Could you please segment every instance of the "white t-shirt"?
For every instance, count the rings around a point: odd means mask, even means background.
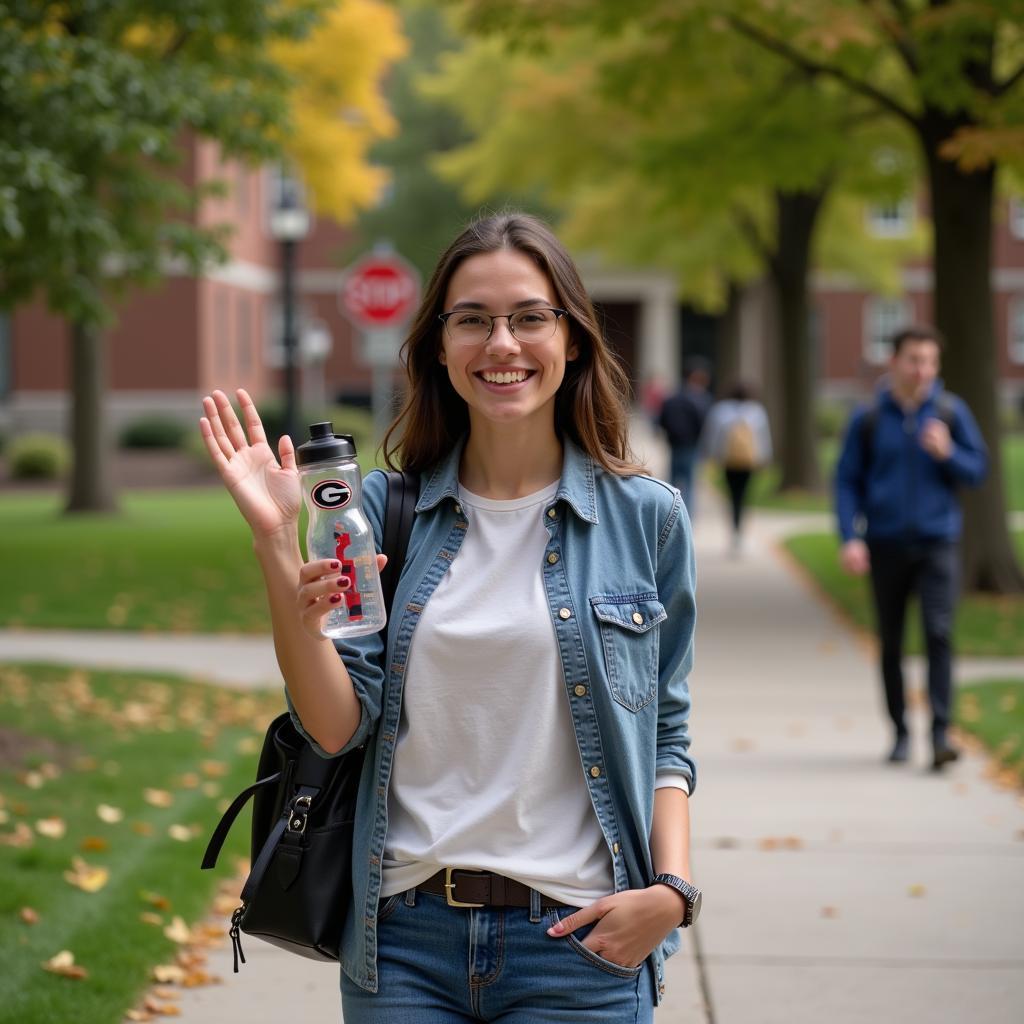
[[[612,859],[592,805],[582,769],[541,569],[548,538],[541,512],[557,491],[557,483],[518,500],[491,500],[459,490],[469,526],[461,548],[422,613],[411,644],[388,805],[389,821],[383,863],[382,896],[389,896],[419,884],[446,866],[500,872],[562,902],[581,907],[614,891]]]

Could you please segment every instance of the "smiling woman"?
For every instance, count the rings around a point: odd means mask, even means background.
[[[680,946],[676,927],[691,924],[702,902],[690,880],[688,802],[696,777],[687,724],[695,615],[693,551],[687,515],[677,490],[647,476],[628,451],[625,376],[607,347],[573,261],[546,225],[530,216],[507,214],[472,223],[441,257],[403,350],[408,378],[406,405],[384,440],[387,464],[420,477],[419,500],[386,640],[379,633],[325,644],[316,627],[339,583],[337,564],[301,561],[294,538],[298,490],[292,444],[283,438],[277,466],[250,398],[240,391],[245,431],[221,391],[206,401],[202,435],[250,527],[268,591],[276,646],[296,725],[326,758],[367,747],[353,838],[352,898],[340,951],[343,1018],[351,1024],[434,1024],[499,1020],[506,1024],[545,1024],[575,1015],[590,1022],[649,1022],[664,990],[664,959]],[[364,479],[364,509],[379,542],[384,531],[386,482],[372,472]]]

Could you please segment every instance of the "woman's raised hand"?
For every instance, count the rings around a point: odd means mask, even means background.
[[[282,436],[279,443],[280,464],[268,444],[259,415],[251,398],[244,389],[236,391],[245,425],[244,431],[225,393],[218,390],[203,399],[204,416],[200,419],[200,431],[221,478],[256,537],[270,536],[282,528],[295,531],[301,503],[301,495],[293,445],[289,436]]]

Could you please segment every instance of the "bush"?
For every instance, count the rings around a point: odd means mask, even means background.
[[[8,457],[11,477],[15,479],[54,479],[64,474],[70,465],[71,457],[68,444],[63,438],[53,435],[37,433],[23,435],[13,440],[9,446]]]
[[[148,449],[172,449],[181,447],[189,428],[177,420],[165,416],[151,415],[143,417],[128,424],[123,430],[120,437],[120,443],[123,448]]]
[[[815,419],[817,431],[819,438],[836,438],[840,437],[850,414],[850,410],[842,404],[832,402],[826,403],[822,402],[818,404],[815,410]]]
[[[348,406],[335,405],[321,408],[300,408],[297,413],[298,435],[292,439],[297,446],[307,441],[307,428],[311,423],[331,420],[335,433],[352,433],[360,456],[370,455],[375,447],[372,434],[372,416],[369,410]],[[284,432],[284,405],[280,400],[264,400],[258,403],[258,408],[269,443],[276,453],[278,440]]]

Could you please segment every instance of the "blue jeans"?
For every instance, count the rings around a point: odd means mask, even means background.
[[[691,519],[695,516],[695,473],[698,461],[698,451],[695,447],[675,447],[671,449],[670,470],[670,481],[681,493]]]
[[[592,925],[562,939],[549,936],[546,929],[570,910],[540,910],[538,898],[533,908],[493,908],[469,909],[449,907],[441,896],[411,890],[381,901],[378,917],[378,993],[371,993],[357,986],[342,972],[341,983],[344,1024],[477,1024],[482,1021],[498,1024],[548,1024],[576,1019],[592,1024],[650,1024],[653,1020],[652,973],[648,962],[634,968],[616,965],[585,948],[581,942]]]

